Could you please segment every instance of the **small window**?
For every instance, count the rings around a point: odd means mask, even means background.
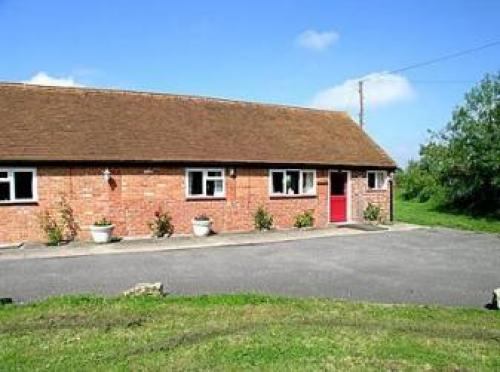
[[[221,169],[187,169],[186,172],[188,181],[187,184],[186,197],[224,197],[225,193],[224,186],[224,171]]]
[[[9,201],[11,200],[10,189],[10,183],[8,182],[0,182],[0,201]]]
[[[36,201],[36,169],[15,168],[11,169],[0,169],[0,203],[9,203],[16,202],[20,203],[25,202],[31,202]]]
[[[207,180],[206,183],[206,195],[209,196],[219,196],[223,195],[223,180]]]
[[[304,194],[314,194],[315,190],[314,189],[314,172],[312,171],[306,171],[308,172],[303,172],[302,183],[302,189]]]
[[[222,176],[222,172],[220,171],[208,171],[207,174],[208,177],[220,177]]]
[[[369,171],[367,172],[368,184],[368,188],[371,189],[385,189],[386,187],[386,181],[387,175],[386,171]]]
[[[272,172],[272,189],[271,193],[274,194],[283,194],[284,192],[284,178],[285,172],[281,172],[277,171],[276,172]]]
[[[26,172],[14,172],[14,181],[15,199],[33,199],[33,187],[32,189],[33,181],[33,173],[28,171]]]
[[[284,196],[307,195],[315,195],[316,191],[315,186],[315,171],[309,170],[270,170],[270,195],[275,196]]]
[[[286,174],[286,190],[287,194],[292,195],[297,195],[300,193],[299,188],[299,184],[300,172],[298,171],[288,171]]]
[[[203,172],[199,171],[192,171],[188,173],[189,183],[189,189],[188,194],[191,195],[203,195]]]

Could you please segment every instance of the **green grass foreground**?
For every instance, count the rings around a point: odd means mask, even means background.
[[[454,369],[462,368],[499,370],[500,366],[500,313],[488,310],[401,305],[384,305],[312,299],[292,299],[252,295],[149,298],[145,297],[105,299],[98,297],[60,297],[28,305],[0,305],[0,370],[159,370],[254,369],[277,370],[353,369],[373,370],[386,369]]]
[[[496,233],[500,233],[500,220],[491,218],[477,217],[473,217],[469,215],[440,211],[438,209],[432,201],[421,203],[414,201],[405,201],[399,196],[395,198],[395,220],[404,222],[422,225],[447,227],[473,231]]]

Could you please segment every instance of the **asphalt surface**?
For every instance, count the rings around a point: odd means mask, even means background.
[[[163,282],[171,294],[195,294],[253,292],[294,296],[340,298],[387,303],[422,303],[482,307],[491,300],[492,289],[500,287],[500,235],[471,233],[444,229],[422,229],[412,231],[375,233],[351,236],[340,236],[260,245],[183,250],[149,253],[131,253],[64,258],[9,260],[0,262],[0,297],[11,297],[16,301],[29,301],[57,294],[92,293],[115,295],[139,282]]]

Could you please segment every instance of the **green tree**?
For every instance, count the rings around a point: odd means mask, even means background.
[[[442,131],[432,134],[431,140],[421,148],[421,157],[418,168],[424,172],[441,187],[444,192],[444,201],[448,205],[475,213],[492,213],[499,214],[500,206],[500,73],[492,75],[487,75],[479,84],[466,94],[464,103],[454,110],[451,121]]]
[[[416,200],[420,202],[425,202],[434,197],[439,193],[440,187],[435,178],[430,172],[428,168],[424,167],[424,164],[420,161],[411,160],[404,171],[397,171],[395,177],[397,186],[401,191],[401,197],[405,200]]]

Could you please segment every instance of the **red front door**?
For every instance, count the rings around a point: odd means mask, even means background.
[[[347,172],[330,172],[330,222],[345,222],[347,219]]]

